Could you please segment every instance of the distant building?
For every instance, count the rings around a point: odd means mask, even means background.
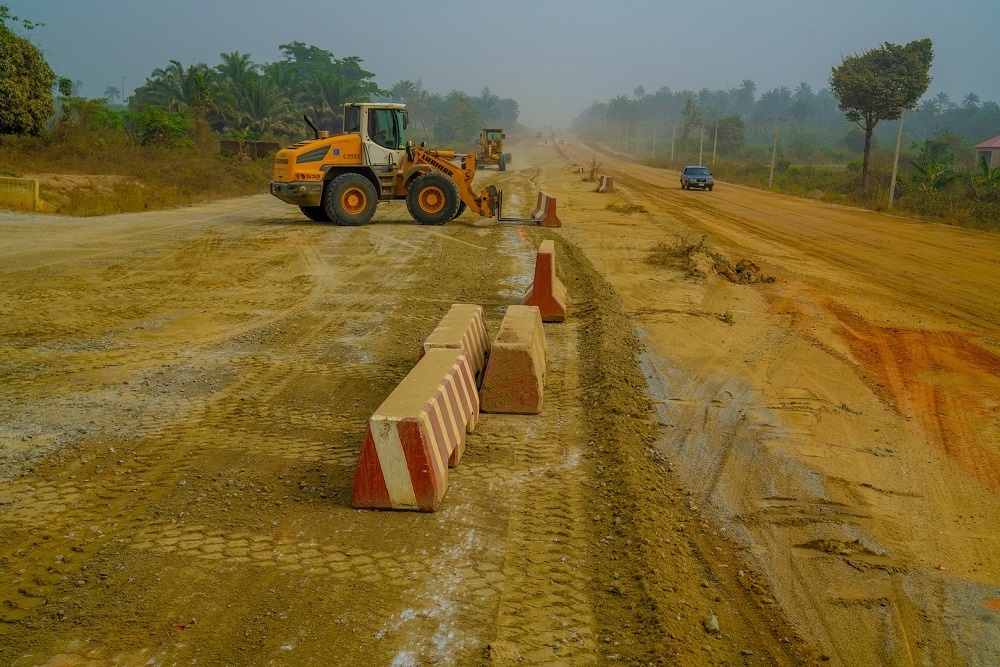
[[[977,167],[985,156],[990,169],[1000,168],[1000,135],[987,141],[974,146],[976,152],[975,163]]]

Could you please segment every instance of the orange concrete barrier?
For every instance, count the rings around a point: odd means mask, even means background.
[[[563,226],[556,214],[556,199],[539,192],[535,208],[532,212],[530,217],[537,219],[540,225],[546,227],[559,227]]]
[[[437,509],[447,489],[447,467],[457,465],[464,451],[466,434],[476,427],[480,407],[473,372],[465,351],[448,349],[430,349],[369,419],[352,486],[352,505],[357,508],[432,511]]]
[[[543,321],[548,322],[559,322],[564,320],[567,312],[566,305],[567,291],[564,285],[556,276],[554,243],[551,239],[542,242],[536,255],[536,262],[533,281],[526,291],[521,303],[522,305],[538,307]]]
[[[604,192],[610,193],[614,192],[614,182],[612,176],[601,176],[598,188],[598,192],[606,193]]]
[[[484,312],[481,306],[474,304],[453,304],[448,312],[424,342],[419,355],[421,359],[429,349],[460,349],[466,352],[478,384],[482,379],[491,345],[485,322]]]
[[[538,307],[513,305],[508,308],[493,346],[480,394],[482,411],[491,413],[536,414],[541,410],[542,404],[547,350],[541,316]]]

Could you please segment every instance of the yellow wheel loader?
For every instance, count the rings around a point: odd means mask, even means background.
[[[480,151],[477,157],[477,165],[497,164],[499,171],[505,171],[507,166],[511,165],[511,154],[503,152],[503,140],[505,137],[503,130],[499,128],[483,128],[479,137],[480,147]]]
[[[502,218],[502,191],[491,185],[478,193],[473,190],[472,183],[476,168],[476,156],[418,146],[406,140],[407,114],[404,105],[383,103],[353,103],[344,106],[344,133],[333,135],[318,130],[306,116],[305,121],[313,130],[315,138],[297,143],[277,152],[270,192],[279,199],[297,206],[311,220],[350,226],[362,225],[370,221],[379,202],[405,200],[408,211],[417,222],[428,225],[442,225],[458,216],[467,208],[481,216],[496,217],[503,222],[531,221],[533,218]]]

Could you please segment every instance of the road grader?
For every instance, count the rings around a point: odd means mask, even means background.
[[[505,171],[507,166],[511,164],[512,159],[511,154],[503,152],[503,141],[505,137],[503,130],[500,128],[484,128],[481,132],[479,137],[480,149],[477,158],[477,166],[481,167],[487,164],[496,164],[499,171]]]
[[[405,200],[409,213],[417,222],[427,225],[443,225],[468,209],[484,217],[496,217],[504,222],[529,219],[501,217],[503,193],[491,184],[478,193],[471,188],[476,166],[476,155],[427,148],[425,144],[416,145],[405,139],[408,118],[405,105],[386,103],[349,103],[344,106],[344,132],[334,135],[321,131],[305,116],[305,121],[313,131],[315,138],[299,142],[280,151],[276,155],[270,193],[283,201],[296,205],[311,220],[349,226],[363,225],[371,220],[379,202]]]

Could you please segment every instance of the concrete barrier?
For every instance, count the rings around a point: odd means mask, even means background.
[[[471,365],[465,351],[448,349],[430,349],[369,419],[352,486],[352,505],[357,508],[436,511],[447,489],[447,467],[457,465],[464,451],[467,432],[472,432],[477,423],[480,406]]]
[[[612,176],[601,176],[598,187],[598,192],[605,193],[614,193],[614,181]]]
[[[562,224],[556,213],[556,198],[550,197],[539,191],[535,209],[532,212],[530,217],[537,219],[540,225],[546,227],[561,227]]]
[[[595,170],[594,169],[590,169],[588,174],[587,181],[590,182],[596,182],[597,178],[597,174]]]
[[[560,322],[564,320],[567,312],[566,305],[567,291],[564,285],[556,276],[554,243],[551,239],[542,242],[536,255],[536,261],[533,281],[526,291],[521,301],[522,305],[538,307],[543,321],[548,322]]]
[[[537,414],[542,406],[547,350],[540,312],[537,307],[512,305],[508,307],[492,349],[480,394],[482,411],[492,413],[525,414]]]
[[[31,179],[4,177],[0,177],[0,204],[20,210],[40,212],[53,212],[57,209],[52,205],[42,200],[39,195],[39,185],[37,179]]]
[[[491,345],[485,322],[484,312],[481,306],[474,304],[453,304],[448,312],[423,343],[419,356],[420,359],[431,349],[458,349],[466,352],[477,381],[477,386],[481,383]]]

